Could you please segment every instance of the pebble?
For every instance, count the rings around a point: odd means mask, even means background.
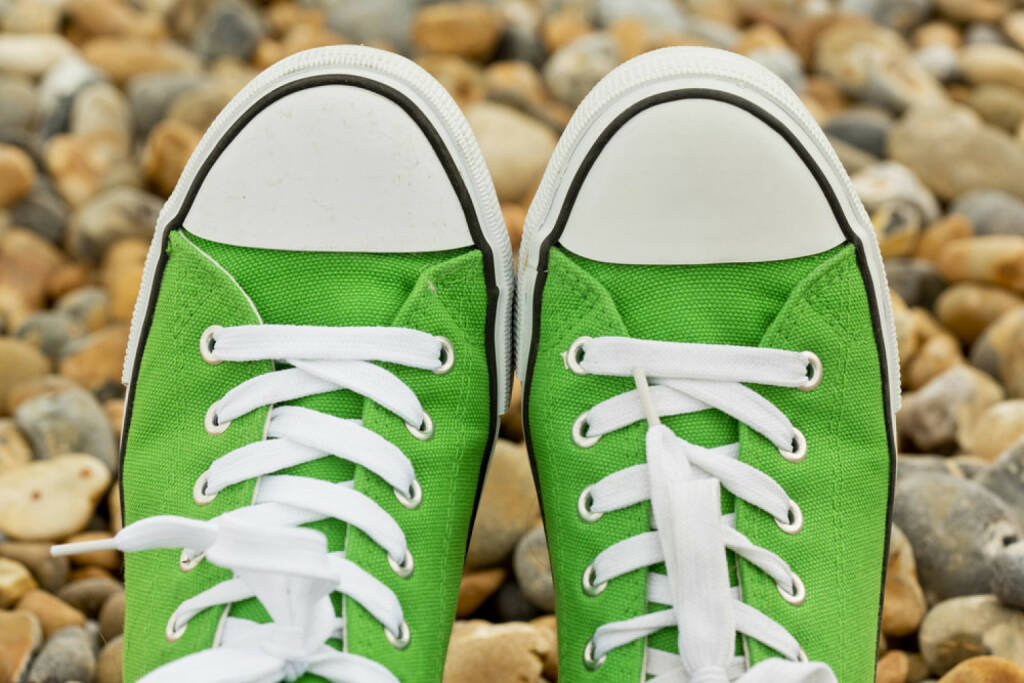
[[[962,22],[975,21],[995,21],[1008,10],[1011,3],[1006,0],[936,0],[935,4],[941,13],[951,19]]]
[[[937,258],[937,266],[943,277],[952,282],[956,282],[968,280],[989,283],[1024,293],[1024,236],[1016,235],[984,235],[950,241],[940,251]]]
[[[211,60],[224,57],[233,57],[244,60],[249,59],[265,32],[264,23],[259,13],[249,4],[240,0],[216,0],[207,5],[193,35],[192,44],[194,50],[206,60]]]
[[[949,22],[941,20],[932,20],[916,28],[912,35],[912,44],[917,47],[923,47],[936,44],[957,48],[962,44],[962,37],[958,28]]]
[[[942,199],[950,200],[974,189],[999,189],[1024,199],[1024,148],[1016,143],[1005,131],[984,123],[971,109],[945,104],[912,107],[893,127],[888,138],[888,151],[893,159],[906,165],[917,174],[926,185]]]
[[[803,70],[803,66],[798,55],[787,47],[775,47],[773,48],[764,48],[751,51],[747,56],[781,78],[794,92],[801,93],[806,89],[806,78]]]
[[[110,294],[110,314],[112,319],[121,322],[130,322],[132,316],[143,274],[149,247],[147,242],[137,239],[125,239],[115,243],[109,248],[104,256],[101,277],[102,282]]]
[[[33,456],[31,448],[11,418],[0,418],[0,473],[20,467],[30,461]]]
[[[86,619],[84,614],[57,597],[37,588],[26,593],[17,604],[17,609],[32,612],[39,620],[45,636],[49,639],[55,634],[66,627],[84,626]]]
[[[151,237],[162,202],[157,196],[133,187],[122,186],[109,189],[95,196],[72,215],[68,227],[67,245],[70,253],[76,258],[92,261],[98,260],[109,245],[115,241],[127,237],[141,237],[147,239]]]
[[[32,314],[21,323],[15,332],[15,337],[29,342],[38,348],[51,359],[57,358],[70,340],[80,337],[84,332],[81,324],[62,313],[51,311],[40,311]]]
[[[993,462],[976,476],[976,480],[994,493],[1006,503],[1014,514],[1020,527],[1024,529],[1024,443],[1018,441],[1004,452]]]
[[[55,310],[66,314],[83,324],[87,332],[94,332],[104,327],[111,318],[111,296],[104,288],[93,286],[87,286],[73,290],[60,297],[55,303]]]
[[[557,681],[558,677],[558,659],[557,636],[557,627],[555,614],[541,616],[534,619],[529,622],[548,643],[547,653],[544,657],[544,664],[543,675],[545,680],[550,681]]]
[[[4,408],[11,388],[24,380],[45,375],[50,370],[50,362],[40,350],[30,343],[20,340],[10,338],[0,337],[0,416],[5,413]]]
[[[156,125],[152,130],[146,142],[141,161],[144,177],[157,192],[166,198],[173,190],[179,177],[201,137],[202,133],[185,122],[169,119]]]
[[[950,213],[924,228],[917,242],[914,254],[916,258],[933,262],[937,259],[942,248],[949,242],[955,239],[970,237],[975,233],[970,221],[962,215],[957,213]]]
[[[977,418],[961,425],[957,438],[962,450],[988,461],[994,460],[1008,448],[1024,436],[1024,399],[1015,399],[994,404],[981,413]]]
[[[970,595],[950,599],[935,605],[926,616],[921,626],[919,639],[922,655],[932,674],[941,676],[961,662],[972,657],[990,654],[1005,658],[1020,666],[1024,657],[1024,612],[1002,606],[994,595]]]
[[[466,562],[467,569],[485,568],[500,565],[510,556],[519,538],[540,521],[540,512],[529,457],[525,447],[500,438],[491,459],[471,537]]]
[[[132,112],[126,96],[116,86],[104,81],[88,84],[78,92],[72,101],[69,123],[69,131],[76,136],[100,136],[112,143],[115,149],[126,155],[131,151],[134,124],[132,120]]]
[[[71,24],[69,28],[84,39],[102,36],[131,36],[149,39],[159,39],[165,37],[166,29],[162,17],[153,12],[140,11],[133,4],[112,0],[75,0],[67,4],[66,10]]]
[[[82,47],[82,54],[86,60],[105,72],[117,83],[123,83],[130,78],[147,73],[171,71],[195,71],[199,69],[199,61],[195,54],[175,43],[167,41],[154,43],[141,38],[101,37],[90,41]]]
[[[1024,92],[1012,86],[996,84],[986,84],[971,89],[967,104],[989,123],[1003,129],[1012,134],[1017,130],[1020,124],[1024,119]]]
[[[26,77],[3,74],[0,78],[0,128],[13,129],[27,129],[33,121],[35,114],[35,92],[31,81]]]
[[[172,102],[180,95],[197,87],[206,80],[200,73],[179,72],[159,73],[137,75],[127,81],[125,88],[132,112],[136,134],[144,138],[157,123],[163,120]]]
[[[69,343],[59,364],[60,374],[95,393],[102,399],[122,394],[121,378],[124,356],[129,334],[129,325],[118,323]]]
[[[909,306],[930,308],[946,285],[942,275],[937,267],[931,262],[919,259],[905,258],[889,258],[884,261],[889,287],[900,295]]]
[[[413,18],[411,33],[412,42],[415,47],[427,53],[452,54],[471,59],[485,59],[491,56],[497,48],[502,28],[500,17],[486,2],[442,2],[420,8]]]
[[[64,538],[85,528],[88,524],[97,503],[109,486],[111,478],[109,471],[103,463],[91,455],[75,454],[44,461],[34,461],[21,468],[0,474],[0,533],[12,538],[27,540],[51,540]]]
[[[541,37],[547,52],[553,54],[575,40],[594,31],[594,27],[583,8],[578,6],[567,6],[550,13],[545,18],[541,27]]]
[[[28,592],[39,587],[30,572],[23,564],[8,558],[0,557],[0,608],[8,608],[15,604]]]
[[[51,300],[59,298],[71,291],[85,286],[91,281],[92,271],[88,264],[70,261],[59,264],[49,275],[44,290]]]
[[[489,598],[496,592],[504,582],[507,576],[507,571],[501,567],[472,571],[464,574],[461,580],[456,611],[456,617],[464,618],[472,614]]]
[[[601,33],[592,33],[577,38],[554,53],[546,63],[542,71],[545,82],[553,95],[564,104],[573,107],[579,104],[586,95],[600,79],[618,65],[620,60],[617,43],[611,36]]]
[[[927,607],[924,594],[918,581],[914,551],[905,535],[896,525],[891,529],[883,608],[881,619],[882,631],[886,636],[900,637],[912,634],[916,631],[926,611]]]
[[[939,683],[1024,683],[1024,670],[1016,664],[1000,657],[986,656],[980,656],[971,658],[960,663],[940,679]]]
[[[55,243],[60,241],[63,235],[68,213],[67,205],[56,192],[50,179],[38,178],[31,191],[18,202],[10,208],[10,215],[13,222],[28,229],[49,241]]]
[[[542,611],[553,612],[555,608],[555,595],[549,555],[543,525],[538,525],[524,535],[517,544],[514,552],[513,563],[514,572],[520,589],[529,601]]]
[[[56,593],[58,597],[90,617],[96,617],[105,601],[114,594],[125,589],[119,581],[107,578],[95,577],[81,579],[65,585]]]
[[[36,180],[36,173],[35,166],[29,155],[14,145],[0,144],[0,209],[9,207],[28,194]]]
[[[1024,88],[1024,54],[1013,48],[1003,45],[988,43],[975,43],[962,48],[960,58],[960,67],[969,80],[977,84],[998,84]]]
[[[123,679],[122,669],[123,663],[123,639],[120,635],[105,644],[98,655],[95,683],[122,683]]]
[[[68,453],[82,453],[91,455],[101,462],[112,472],[119,466],[116,443],[103,408],[91,393],[75,385],[51,391],[45,391],[22,401],[14,412],[18,426],[32,444],[37,460],[58,459]]]
[[[823,127],[826,134],[844,141],[880,159],[885,156],[887,135],[892,125],[892,117],[886,110],[875,107],[855,107],[842,111],[829,119]]]
[[[939,81],[944,83],[960,78],[959,55],[955,49],[947,45],[935,44],[920,48],[913,53],[913,60],[923,69]]]
[[[993,560],[993,573],[991,590],[1004,605],[1024,610],[1024,541],[1019,541],[1006,547],[1000,552],[996,554]]]
[[[94,566],[113,571],[121,569],[121,557],[119,552],[115,550],[101,550],[86,553],[82,553],[70,556],[72,563],[79,566]],[[109,540],[113,535],[108,531],[85,531],[68,537],[67,543],[72,543],[102,540]]]
[[[63,36],[52,34],[2,34],[0,38],[0,72],[13,73],[37,78],[62,59],[74,54],[74,48]]]
[[[920,220],[930,223],[938,219],[940,215],[939,205],[935,198],[910,169],[896,162],[883,162],[861,170],[851,178],[854,188],[866,209],[870,212],[884,204],[897,203],[910,205],[918,212]]]
[[[958,283],[943,291],[935,301],[934,310],[940,322],[963,342],[969,345],[973,343],[991,323],[1010,310],[1022,306],[1024,298],[997,287],[972,283]]]
[[[951,206],[951,211],[961,214],[969,220],[976,233],[982,235],[1004,234],[1013,235],[1024,235],[1024,201],[1013,195],[999,190],[974,190],[958,198]]]
[[[126,596],[124,591],[119,591],[112,594],[104,603],[99,613],[99,625],[100,633],[105,640],[109,640],[123,633],[125,614],[125,602]]]
[[[25,683],[51,683],[55,681],[92,681],[95,673],[96,661],[91,638],[87,630],[77,625],[62,629],[47,640],[29,669],[29,673]]]
[[[508,581],[501,587],[481,612],[485,614],[493,613],[498,622],[519,621],[527,621],[538,616],[541,612],[526,598],[516,581]]]
[[[42,631],[38,618],[29,611],[0,611],[0,675],[13,682],[21,681],[27,671],[33,655],[42,643],[43,637]]]
[[[557,141],[554,132],[548,127],[508,106],[487,102],[480,102],[470,106],[466,114],[492,176],[499,201],[519,201],[537,185]]]
[[[513,622],[493,625],[480,620],[457,621],[453,629],[443,676],[443,683],[476,683],[483,680],[492,683],[520,683],[524,681],[539,681],[550,646],[550,640],[529,624]]]
[[[890,650],[883,655],[877,662],[875,683],[905,683],[909,674],[910,662],[907,653],[899,650]]]
[[[378,0],[373,3],[367,3],[363,0],[331,0],[327,10],[327,21],[330,28],[356,42],[369,43],[377,43],[382,42],[404,49],[408,44],[408,39],[415,4],[404,0]]]
[[[989,325],[971,348],[970,359],[972,364],[1000,379],[1010,397],[1019,398],[1024,397],[1024,308],[1014,307],[1002,315]]]
[[[990,589],[993,575],[991,558],[1002,549],[1007,540],[1017,538],[1021,533],[1005,503],[979,483],[942,474],[920,474],[900,479],[897,483],[893,520],[905,533],[914,551],[920,583],[930,602],[957,596],[984,593]]]
[[[0,544],[0,557],[8,558],[19,562],[29,569],[39,586],[50,592],[56,592],[66,583],[69,572],[70,562],[66,557],[52,557],[49,552],[50,544],[44,543],[7,541]]]

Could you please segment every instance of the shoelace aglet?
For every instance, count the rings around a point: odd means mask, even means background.
[[[50,553],[52,557],[60,557],[100,551],[118,550],[116,538],[110,538],[108,539],[102,539],[61,544],[51,546]]]
[[[647,377],[642,368],[635,367],[632,372],[643,409],[650,428],[661,424],[659,416],[653,402]]]

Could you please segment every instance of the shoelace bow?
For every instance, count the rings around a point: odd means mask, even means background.
[[[209,503],[224,488],[245,481],[258,480],[252,503],[205,521],[173,516],[152,516],[125,527],[113,539],[54,547],[59,556],[107,548],[133,552],[156,548],[181,548],[181,568],[187,571],[203,560],[233,571],[231,578],[181,603],[167,621],[167,638],[173,641],[183,634],[191,618],[207,609],[257,597],[272,619],[266,625],[228,616],[223,619],[214,646],[168,663],[144,677],[145,683],[168,683],[186,680],[208,683],[293,681],[308,672],[338,683],[398,683],[398,679],[383,666],[364,657],[330,648],[326,640],[344,636],[344,621],[336,616],[330,595],[337,591],[355,600],[382,625],[391,645],[403,649],[411,637],[398,598],[386,585],[339,552],[329,553],[323,533],[299,526],[330,517],[356,527],[383,549],[393,570],[401,577],[410,576],[414,564],[402,528],[375,501],[352,487],[352,481],[335,483],[311,478],[273,473],[332,455],[357,465],[386,481],[404,507],[417,508],[423,495],[411,463],[399,448],[354,419],[344,419],[301,407],[275,405],[309,396],[346,389],[368,398],[402,419],[412,434],[424,440],[432,435],[434,425],[412,390],[393,374],[374,363],[383,361],[443,374],[454,364],[453,349],[447,340],[417,330],[379,327],[345,328],[268,325],[210,327],[200,341],[200,353],[210,363],[272,360],[292,366],[247,379],[210,407],[204,423],[211,434],[223,433],[234,419],[271,405],[265,439],[243,446],[215,460],[196,481],[193,493],[197,505]]]
[[[594,523],[604,514],[650,500],[653,530],[619,541],[601,552],[583,574],[583,590],[596,596],[616,577],[664,562],[667,573],[648,572],[648,600],[669,608],[600,626],[587,645],[583,661],[588,668],[599,668],[610,651],[671,626],[678,629],[678,654],[647,647],[647,671],[652,683],[836,683],[835,675],[827,664],[809,661],[795,638],[779,623],[742,601],[738,589],[730,586],[727,549],[772,577],[785,600],[800,605],[806,593],[801,579],[779,555],[755,545],[735,528],[735,514],[721,515],[721,488],[772,516],[786,533],[799,533],[803,523],[801,509],[770,476],[738,460],[738,442],[710,450],[685,441],[661,423],[660,418],[715,408],[763,435],[779,449],[781,457],[797,462],[806,455],[807,444],[802,434],[779,409],[744,382],[812,390],[821,379],[822,367],[814,353],[764,348],[666,342],[614,337],[578,338],[565,355],[566,366],[576,374],[633,377],[637,388],[606,400],[582,414],[572,427],[575,442],[585,448],[593,445],[604,435],[646,419],[646,463],[625,468],[584,489],[579,499],[579,515]],[[735,655],[736,633],[753,638],[780,654],[747,669],[744,657]]]

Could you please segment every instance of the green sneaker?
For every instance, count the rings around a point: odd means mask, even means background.
[[[701,48],[669,48],[644,55],[614,70],[593,89],[570,120],[529,211],[519,258],[518,364],[524,383],[526,433],[538,476],[554,577],[558,619],[560,683],[644,681],[706,683],[862,683],[873,680],[895,453],[893,414],[899,399],[898,363],[886,282],[871,225],[827,141],[792,91],[768,71],[737,55]]]
[[[125,680],[245,683],[284,680],[357,682],[440,681],[481,474],[510,391],[511,250],[492,183],[466,121],[444,89],[420,68],[400,56],[357,46],[301,52],[260,75],[231,102],[202,139],[160,217],[138,301],[126,363],[127,393],[122,476],[125,523],[114,544],[126,555]]]

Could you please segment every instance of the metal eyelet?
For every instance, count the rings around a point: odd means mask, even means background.
[[[219,407],[219,402],[216,402],[209,407],[204,419],[204,425],[208,434],[213,435],[218,435],[227,430],[231,423],[230,420],[224,421],[220,420],[217,415],[217,411]]]
[[[585,594],[591,597],[595,597],[601,594],[608,585],[608,581],[595,585],[593,582],[595,571],[594,565],[590,564],[585,570],[582,577],[582,587]]]
[[[216,497],[217,493],[211,494],[207,492],[208,472],[203,472],[197,479],[193,488],[193,494],[194,502],[198,505],[206,505],[213,501]]]
[[[403,650],[407,648],[411,639],[411,633],[408,624],[403,620],[400,625],[398,634],[393,634],[386,626],[384,630],[386,637],[393,647],[399,650]]]
[[[584,667],[589,671],[595,671],[603,665],[607,657],[607,653],[598,659],[594,658],[595,645],[592,637],[587,643],[584,649],[583,658]]]
[[[807,440],[803,433],[798,429],[794,427],[794,434],[792,443],[793,451],[787,451],[779,449],[780,454],[787,460],[794,463],[802,461],[807,456]]]
[[[434,435],[434,424],[428,413],[424,411],[421,426],[415,427],[406,422],[406,426],[409,432],[415,437],[420,440],[428,440]]]
[[[590,507],[593,501],[592,494],[593,485],[587,487],[582,491],[578,500],[578,512],[581,519],[591,523],[600,519],[604,513],[592,511]]]
[[[565,366],[575,374],[582,376],[588,373],[580,364],[584,355],[582,347],[586,342],[592,341],[592,337],[582,336],[575,340],[564,355]]]
[[[584,448],[588,448],[594,445],[600,440],[601,436],[587,436],[585,432],[588,427],[587,419],[587,412],[580,415],[575,421],[572,428],[572,437],[577,446]]]
[[[414,565],[413,558],[411,553],[407,548],[405,555],[400,563],[397,562],[388,554],[388,561],[393,571],[401,578],[407,578],[413,573]]]
[[[190,571],[199,565],[204,558],[205,555],[204,551],[193,555],[187,548],[183,548],[179,557],[179,568],[184,572]]]
[[[224,328],[220,326],[212,325],[201,334],[199,345],[201,355],[205,362],[211,365],[219,364],[223,361],[213,356],[214,342],[213,336]]]
[[[791,499],[789,503],[788,518],[788,522],[781,522],[777,519],[775,520],[780,529],[791,535],[795,535],[801,531],[803,524],[803,516],[802,511],[798,504]]]
[[[445,374],[452,369],[455,361],[455,354],[453,346],[450,340],[442,336],[435,337],[441,344],[441,366],[431,371],[437,375]]]
[[[188,624],[187,622],[179,628],[177,625],[177,610],[171,614],[165,628],[165,633],[166,639],[170,642],[176,641],[183,636],[187,628]]]
[[[797,606],[801,605],[805,601],[806,595],[805,585],[796,573],[791,573],[791,577],[794,589],[792,593],[786,590],[780,585],[776,584],[780,594],[786,601],[792,605]]]
[[[399,502],[405,507],[409,509],[414,509],[418,508],[422,500],[423,495],[422,488],[418,480],[414,479],[409,490],[408,495],[398,489],[394,489],[394,493]]]
[[[807,363],[808,374],[806,383],[799,387],[802,391],[810,391],[816,388],[820,383],[823,376],[823,366],[819,357],[813,351],[805,351],[800,353],[805,359]]]

